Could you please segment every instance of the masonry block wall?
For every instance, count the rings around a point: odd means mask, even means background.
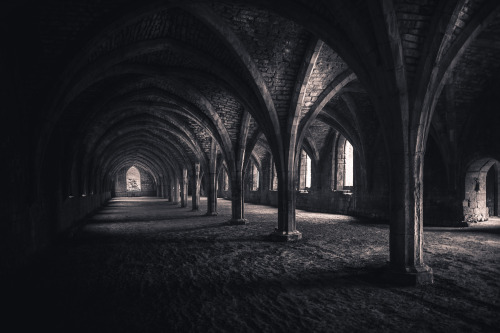
[[[359,163],[354,163],[354,187],[349,190],[332,190],[330,186],[333,177],[332,172],[313,174],[312,187],[309,191],[296,191],[296,208],[310,211],[353,215],[380,220],[387,220],[389,208],[389,187],[387,171],[387,164],[382,154],[378,154],[371,164],[372,173],[369,177],[369,184],[362,180],[366,172]],[[245,193],[245,202],[268,205],[277,206],[277,190],[271,189],[271,159],[267,156],[262,159],[261,164],[259,187],[257,190],[252,190],[252,181],[250,172],[245,173],[244,185]]]

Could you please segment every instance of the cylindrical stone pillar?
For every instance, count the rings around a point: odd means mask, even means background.
[[[193,179],[193,183],[192,181],[193,186],[192,193],[192,209],[193,211],[197,211],[199,210],[200,198],[200,164],[196,163],[194,168]]]
[[[185,168],[184,167],[182,171],[181,188],[181,206],[182,208],[187,207],[188,195],[188,184],[187,169]]]
[[[172,203],[175,204],[179,204],[180,199],[179,194],[179,181],[177,177],[174,177],[172,187]]]
[[[231,187],[232,209],[232,217],[230,221],[231,224],[247,224],[248,222],[244,217],[244,201],[243,178],[244,174],[240,171],[238,171],[231,175]]]
[[[209,175],[208,181],[209,185],[207,198],[207,215],[217,215],[217,192],[216,194],[217,189],[216,178],[217,174],[214,172],[210,172]]]

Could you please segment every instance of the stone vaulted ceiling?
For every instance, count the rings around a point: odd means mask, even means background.
[[[369,161],[373,151],[382,144],[383,133],[395,121],[379,106],[377,98],[381,91],[391,91],[399,82],[397,78],[388,80],[387,72],[398,63],[403,67],[410,104],[415,100],[426,100],[425,82],[433,61],[444,63],[436,75],[446,75],[448,83],[434,87],[438,94],[428,98],[436,103],[436,112],[432,113],[432,131],[443,139],[443,145],[452,146],[453,136],[448,132],[461,133],[472,116],[471,109],[498,72],[500,52],[500,15],[495,1],[394,1],[386,10],[391,10],[400,35],[402,54],[399,61],[381,45],[392,45],[394,36],[387,34],[382,16],[369,1],[188,1],[136,2],[124,0],[66,1],[17,1],[9,5],[4,25],[15,26],[23,15],[25,23],[9,41],[15,45],[12,57],[18,61],[31,60],[20,75],[28,100],[39,108],[35,122],[39,123],[38,133],[32,134],[41,162],[52,156],[63,156],[64,172],[85,174],[86,179],[107,179],[125,166],[136,164],[142,166],[154,176],[178,176],[184,166],[190,174],[196,162],[206,171],[209,164],[211,141],[215,141],[230,170],[234,170],[253,152],[260,156],[271,150],[275,154],[286,146],[280,133],[297,132],[298,143],[306,142],[318,154],[337,132],[350,140],[363,161]],[[453,108],[446,102],[453,96]]]

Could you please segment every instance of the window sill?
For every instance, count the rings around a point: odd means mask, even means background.
[[[351,195],[353,194],[352,190],[332,190],[332,192],[334,192],[347,195]]]

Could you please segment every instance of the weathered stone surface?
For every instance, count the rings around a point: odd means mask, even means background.
[[[186,207],[191,190],[194,211],[199,208],[199,194],[210,194],[210,214],[217,214],[217,178],[223,165],[232,187],[218,193],[233,200],[233,221],[246,223],[243,200],[278,206],[276,239],[298,240],[295,207],[389,220],[391,226],[390,249],[391,264],[417,282],[431,281],[431,270],[425,270],[423,230],[424,223],[455,225],[482,222],[499,213],[500,118],[498,114],[498,88],[500,81],[500,5],[495,1],[354,1],[250,0],[245,2],[209,1],[51,1],[9,1],[1,10],[1,36],[5,46],[0,56],[0,92],[5,127],[1,136],[8,197],[2,203],[0,272],[8,272],[54,242],[112,196],[123,194],[122,172],[134,164],[150,176],[142,194],[155,195]],[[354,186],[344,186],[346,161],[339,146],[344,137],[354,146]],[[311,187],[298,192],[301,150],[311,155]],[[258,188],[256,179],[248,179],[250,160],[259,168]]]

